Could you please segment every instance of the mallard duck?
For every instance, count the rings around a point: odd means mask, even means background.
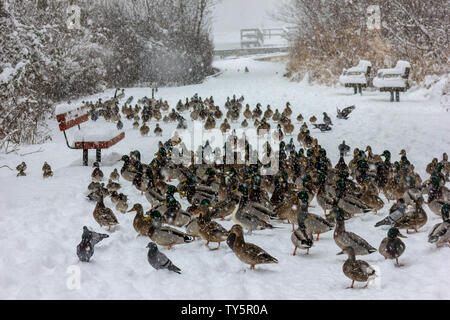
[[[241,124],[241,125],[243,128],[247,128],[248,126],[248,124],[247,119],[244,119]]]
[[[305,222],[308,218],[307,217],[307,213],[303,210],[298,211],[298,225],[297,229],[293,232],[291,236],[291,240],[295,247],[293,254],[295,256],[297,248],[304,249],[308,250],[306,254],[309,254],[309,250],[313,245],[312,235],[311,230],[306,227]]]
[[[173,196],[168,197],[167,201],[166,199],[167,205],[167,209],[163,214],[163,222],[174,226],[181,227],[185,225],[190,221],[191,217],[191,215],[181,209],[181,206],[176,200]]]
[[[298,122],[303,122],[304,120],[303,116],[301,115],[303,114],[299,114],[296,119]]]
[[[147,136],[150,130],[150,128],[144,123],[140,128],[140,132],[142,136]]]
[[[25,162],[23,162],[17,166],[16,169],[19,173],[18,172],[17,176],[26,176],[25,170],[27,169],[27,166]]]
[[[115,168],[111,173],[109,177],[110,180],[115,181],[119,181],[120,177],[119,173],[118,172],[117,168]]]
[[[207,119],[204,126],[205,130],[211,130],[215,128],[216,124],[216,123],[213,116],[209,115]]]
[[[99,166],[99,164],[98,162],[94,162],[93,167],[94,165],[94,169],[91,175],[91,177],[93,181],[99,181],[103,180],[104,176],[103,172],[102,171]]]
[[[265,111],[263,116],[265,117],[263,118],[270,119],[271,119],[273,115],[273,111],[271,109],[270,105],[267,105],[267,107],[266,111]]]
[[[288,117],[290,117],[292,114],[292,109],[290,107],[290,103],[288,102],[287,101],[285,109],[283,111],[284,115]]]
[[[134,129],[139,129],[139,121],[134,121],[132,125]]]
[[[389,229],[387,236],[382,241],[379,247],[379,251],[381,255],[382,255],[387,259],[396,259],[396,266],[401,266],[398,261],[398,259],[404,252],[406,247],[402,240],[397,237],[406,238],[404,235],[402,235],[398,229],[394,227]]]
[[[336,244],[342,249],[349,247],[353,247],[354,251],[356,255],[366,255],[378,251],[373,247],[365,240],[359,236],[352,232],[347,232],[345,229],[344,214],[343,210],[339,208],[336,219],[336,225],[334,233],[334,239]]]
[[[124,161],[124,163],[121,169],[121,176],[126,180],[130,182],[132,182],[134,179],[137,172],[136,168],[133,166],[130,158],[128,155],[124,155],[119,161]]]
[[[309,121],[312,123],[314,123],[318,120],[317,119],[315,116],[311,116],[313,117],[310,117]]]
[[[280,111],[279,113],[278,109],[276,109],[272,117],[272,120],[277,122],[278,121],[280,120],[281,116]]]
[[[151,212],[150,217],[152,222],[150,227],[148,231],[148,234],[152,241],[153,241],[159,245],[166,246],[170,249],[177,244],[189,243],[193,241],[193,237],[178,230],[173,228],[169,227],[162,226],[162,217],[159,211],[156,210]]]
[[[108,231],[110,231],[111,227],[120,223],[118,221],[112,210],[106,207],[103,200],[103,195],[100,195],[96,206],[93,212],[94,219],[95,219],[100,226],[108,226]]]
[[[428,236],[428,243],[436,243],[437,248],[450,245],[450,220],[449,216],[450,206],[449,204],[444,204],[441,210],[443,222],[436,224],[431,230]]]
[[[244,185],[240,185],[237,190],[232,190],[235,192],[237,191],[241,193],[241,196],[238,208],[233,211],[232,215],[232,219],[236,224],[240,225],[246,229],[251,233],[254,230],[271,229],[275,228],[270,224],[264,220],[264,215],[258,211],[252,208],[248,203],[248,188]]]
[[[124,200],[118,199],[117,203],[116,204],[116,210],[117,210],[123,214],[125,214],[127,212],[128,208],[128,204],[126,199]]]
[[[221,124],[220,129],[223,132],[221,133],[226,133],[229,129],[230,131],[231,126],[229,124],[227,119],[224,119],[224,122]]]
[[[249,104],[246,104],[246,106],[244,112],[244,117],[247,119],[252,119],[252,112],[251,112]]]
[[[409,233],[409,229],[414,229],[417,233],[419,228],[423,227],[426,223],[428,219],[425,211],[422,206],[423,204],[423,198],[419,198],[412,209],[407,211],[404,215],[395,222],[394,226],[399,229],[406,229],[407,233]]]
[[[121,187],[121,185],[119,183],[115,182],[110,179],[109,180],[109,181],[106,187],[110,193],[111,192],[115,191],[117,192]]]
[[[352,285],[348,288],[353,288],[355,281],[362,282],[367,282],[377,275],[374,268],[370,266],[367,262],[360,260],[356,260],[355,255],[355,251],[353,247],[345,247],[342,252],[337,254],[347,254],[348,258],[345,262],[342,269],[345,275],[352,280]],[[364,286],[367,287],[368,283]]]
[[[250,269],[255,269],[255,265],[260,264],[278,263],[278,260],[272,256],[264,250],[258,246],[250,243],[246,243],[244,239],[243,231],[242,226],[238,225],[234,225],[231,229],[226,241],[228,245],[239,259],[246,264],[250,264]]]
[[[148,236],[148,231],[152,224],[151,219],[145,217],[144,215],[144,211],[142,205],[138,203],[136,203],[131,209],[127,211],[128,213],[132,212],[136,212],[136,214],[133,221],[133,226],[136,231],[139,235]]]
[[[209,250],[217,250],[220,248],[220,244],[227,239],[228,234],[227,230],[218,223],[209,219],[208,213],[202,211],[199,216],[197,221],[198,227],[198,233],[203,239],[207,241],[206,245],[209,249],[209,242],[217,242],[219,247]],[[199,210],[204,210],[205,206],[201,205]]]
[[[157,122],[156,127],[154,130],[154,134],[157,136],[162,136],[162,133],[163,131],[160,127],[158,123]]]
[[[48,178],[53,176],[53,173],[50,165],[46,162],[44,162],[44,164],[42,168],[43,174],[43,178]]]
[[[366,183],[363,187],[364,193],[360,196],[360,200],[375,211],[375,215],[377,212],[383,208],[384,204],[383,200],[379,197],[371,192],[369,187]]]
[[[320,216],[312,213],[307,212],[307,218],[305,221],[305,225],[310,233],[314,234],[312,235],[317,234],[315,241],[319,241],[319,238],[320,234],[328,232],[334,229],[335,225],[335,224]]]

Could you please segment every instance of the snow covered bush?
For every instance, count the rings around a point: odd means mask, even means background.
[[[292,0],[280,8],[277,18],[285,22],[296,25],[298,30],[295,42],[291,49],[287,76],[301,79],[308,74],[311,80],[329,84],[336,83],[342,69],[355,65],[362,59],[371,61],[375,69],[393,67],[397,60],[408,60],[412,65],[411,80],[418,82],[424,81],[426,75],[434,74],[441,75],[449,72],[448,65],[448,31],[450,27],[448,16],[448,0],[438,0],[431,2],[416,0],[362,0],[356,1],[344,0]],[[377,4],[380,9],[380,29],[368,28],[369,15],[368,8]]]
[[[36,0],[32,1],[12,0],[0,0],[0,150],[13,144],[28,143],[38,143],[48,138],[45,132],[45,120],[52,114],[54,102],[99,92],[108,87],[127,87],[150,83],[160,85],[197,83],[213,72],[211,66],[213,51],[208,28],[210,10],[213,0],[138,0],[134,1],[122,0]],[[68,29],[67,24],[69,16],[67,9],[72,3],[80,7],[80,28]]]

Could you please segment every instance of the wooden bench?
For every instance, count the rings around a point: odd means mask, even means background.
[[[96,149],[96,161],[101,163],[101,149],[107,149],[121,141],[125,136],[124,132],[119,132],[115,124],[104,121],[103,124],[100,119],[95,122],[90,120],[87,126],[80,127],[80,123],[88,122],[89,118],[89,110],[88,106],[83,106],[76,109],[59,113],[56,117],[59,124],[59,129],[63,131],[67,146],[71,149],[83,149],[83,165],[88,166],[88,149]],[[66,133],[66,130],[78,125],[78,130],[75,134],[73,145],[69,143]]]
[[[410,72],[411,67],[409,62],[405,61],[399,60],[394,68],[388,69],[380,69],[377,74],[373,81],[375,87],[379,88],[380,92],[390,92],[391,96],[390,102],[394,102],[394,92],[395,94],[395,101],[400,102],[400,92],[406,92],[409,88],[409,84],[408,80]]]
[[[369,78],[372,66],[371,62],[366,60],[360,60],[357,66],[353,67],[349,69],[344,69],[339,79],[340,83],[347,87],[354,87],[354,94],[357,94],[359,89],[359,93],[362,94],[362,87],[367,88],[369,83]]]

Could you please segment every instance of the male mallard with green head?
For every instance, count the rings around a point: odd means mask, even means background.
[[[380,254],[384,256],[386,260],[387,259],[396,259],[396,266],[403,266],[398,263],[398,258],[402,255],[405,250],[406,246],[401,239],[397,237],[406,238],[404,235],[402,235],[398,229],[394,227],[395,228],[390,228],[387,234],[387,237],[383,239],[380,245],[379,250]]]
[[[300,210],[297,215],[298,219],[298,226],[296,230],[294,230],[291,236],[291,240],[295,247],[293,254],[295,256],[297,248],[304,249],[308,250],[306,254],[309,254],[309,250],[313,245],[313,237],[311,231],[306,227],[305,223],[308,218],[307,214],[304,210]]]
[[[436,243],[436,247],[450,246],[450,220],[449,216],[450,206],[449,204],[444,204],[441,210],[443,222],[437,224],[433,227],[428,236],[428,243]]]

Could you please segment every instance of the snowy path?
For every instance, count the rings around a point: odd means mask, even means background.
[[[428,210],[429,222],[416,234],[411,234],[405,241],[407,248],[400,261],[406,265],[398,269],[378,253],[361,257],[381,270],[380,287],[374,288],[345,290],[350,282],[341,271],[345,256],[336,256],[338,249],[332,238],[332,232],[324,234],[306,256],[300,251],[292,257],[291,225],[279,224],[278,230],[256,232],[245,240],[261,246],[279,260],[279,264],[258,266],[254,272],[239,261],[224,243],[219,251],[211,252],[204,245],[204,241],[178,246],[169,251],[162,249],[184,273],[180,275],[152,269],[146,260],[148,238],[137,237],[132,225],[133,215],[116,213],[121,226],[97,247],[91,263],[80,263],[74,251],[81,238],[81,229],[84,224],[97,231],[101,230],[91,215],[95,205],[84,199],[92,168],[81,167],[81,151],[68,150],[55,120],[50,120],[53,140],[41,146],[25,146],[16,154],[0,154],[0,165],[7,165],[13,168],[23,160],[28,164],[27,177],[16,178],[15,173],[4,168],[0,172],[0,299],[296,299],[450,299],[450,278],[448,274],[450,250],[438,250],[426,241],[429,229],[441,219]],[[173,88],[161,88],[157,94],[175,107],[176,102],[197,93],[202,97],[212,96],[222,109],[227,96],[243,95],[252,108],[260,101],[265,111],[267,103],[281,111],[289,100],[296,117],[300,111],[306,120],[315,114],[320,120],[324,110],[333,118],[334,126],[331,132],[323,133],[311,128],[312,134],[327,151],[334,164],[338,158],[337,146],[344,139],[353,148],[371,145],[375,154],[389,148],[394,160],[399,160],[398,152],[403,148],[424,180],[429,178],[424,169],[434,156],[441,159],[442,153],[450,151],[450,115],[439,103],[438,99],[425,90],[412,91],[403,95],[401,103],[390,103],[388,94],[366,91],[363,96],[353,96],[350,89],[313,86],[303,83],[292,83],[282,77],[285,67],[279,63],[263,62],[242,58],[215,62],[215,66],[226,71],[220,77],[208,79],[204,84]],[[121,156],[139,148],[145,162],[149,162],[156,150],[157,138],[144,138],[125,121],[126,139],[104,153],[103,172],[107,175],[122,164],[116,162]],[[347,221],[346,228],[360,235],[377,248],[388,230],[372,227],[388,210],[386,206],[377,216],[371,213]],[[81,289],[71,291],[66,284],[68,277],[67,268],[72,265],[81,267]],[[129,205],[139,201],[147,211],[150,205],[129,183],[121,179],[122,191],[130,197]],[[336,110],[353,104],[357,107],[348,121],[335,119]],[[137,98],[151,95],[151,89],[135,88],[126,90],[126,94]],[[45,160],[51,164],[55,175],[52,179],[43,180],[41,168]],[[164,141],[169,138],[175,125],[164,126]],[[40,149],[44,151],[22,157],[19,155]],[[91,98],[112,96],[112,90]],[[226,229],[232,226],[232,222],[223,222]],[[150,128],[152,133],[156,125],[152,121]],[[94,158],[94,152],[90,152],[90,164]],[[251,73],[243,72],[246,65]],[[312,212],[321,213],[316,207]]]

